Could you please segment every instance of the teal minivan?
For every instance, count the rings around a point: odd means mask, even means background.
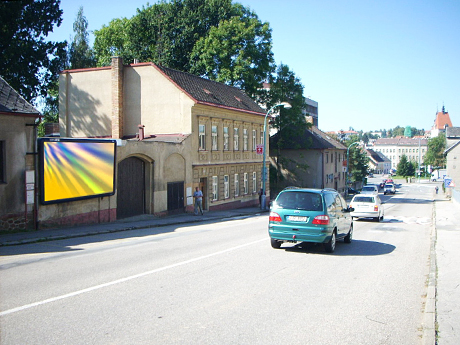
[[[280,192],[272,204],[270,210],[268,231],[271,241],[272,248],[280,248],[284,242],[289,242],[293,243],[304,242],[323,243],[326,251],[330,253],[334,252],[337,239],[343,239],[345,243],[351,243],[353,234],[353,222],[350,213],[354,210],[349,207],[343,197],[334,189],[287,188]]]

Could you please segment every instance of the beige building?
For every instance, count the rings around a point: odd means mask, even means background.
[[[276,148],[279,134],[275,134],[271,139],[270,161],[275,166],[279,155],[284,162],[284,168],[279,172],[283,175],[283,179],[277,186],[277,190],[279,191],[288,186],[293,186],[311,188],[332,188],[341,193],[345,193],[346,187],[346,163],[347,147],[330,137],[313,125],[310,129],[305,131],[303,137],[293,139],[292,145],[287,145],[279,154]]]
[[[407,160],[422,164],[428,148],[428,142],[426,138],[380,138],[374,142],[373,150],[382,154],[388,158],[391,162],[391,169],[396,169],[402,156],[406,154]]]
[[[447,175],[451,178],[453,182],[451,188],[452,196],[457,200],[455,201],[460,202],[460,127],[447,127],[446,130],[446,149],[444,153],[446,157],[446,163]]]
[[[36,126],[41,115],[39,111],[21,97],[4,79],[0,77],[0,230],[15,230],[33,227],[35,198],[35,150]]]
[[[263,143],[263,128],[265,113],[253,100],[236,88],[150,63],[123,65],[121,58],[113,58],[111,67],[63,71],[59,78],[60,116],[60,136],[70,138],[112,138],[118,140],[116,192],[114,196],[52,205],[40,206],[40,218],[43,224],[94,222],[107,221],[145,213],[159,215],[170,213],[193,211],[193,192],[198,185],[204,193],[203,205],[206,210],[243,207],[258,204],[257,192],[261,185],[262,155],[256,153],[256,145]]]

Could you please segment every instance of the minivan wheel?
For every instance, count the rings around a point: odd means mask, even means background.
[[[282,242],[279,241],[271,238],[271,246],[276,249],[279,249],[281,246]]]
[[[353,230],[353,226],[351,223],[350,228],[348,234],[345,236],[344,241],[346,243],[350,243],[352,242]]]
[[[330,253],[334,252],[336,244],[336,234],[334,230],[331,237],[329,241],[330,242],[324,243],[324,247],[326,252]]]

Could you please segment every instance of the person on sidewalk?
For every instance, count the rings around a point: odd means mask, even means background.
[[[437,185],[435,188],[436,194],[438,194],[439,187]]]
[[[258,193],[259,197],[259,208],[262,208],[262,203],[261,198],[262,200],[262,196],[264,193],[263,194],[263,189],[262,187]]]
[[[193,196],[195,199],[194,215],[198,215],[198,211],[202,212],[201,213],[201,215],[203,215],[202,202],[203,193],[202,192],[199,188],[200,187],[196,187],[196,191],[194,192]]]

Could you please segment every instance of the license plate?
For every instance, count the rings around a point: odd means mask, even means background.
[[[307,221],[307,217],[303,216],[287,216],[287,221],[298,222],[305,222]]]

